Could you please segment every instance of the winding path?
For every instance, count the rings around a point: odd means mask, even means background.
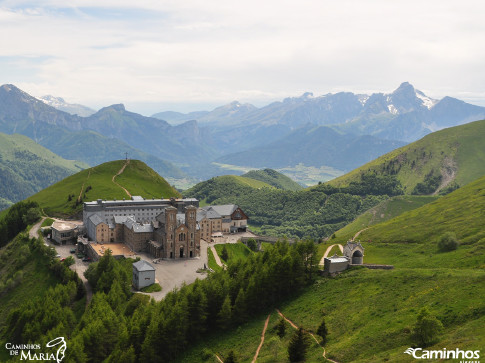
[[[362,229],[356,233],[353,237],[351,241],[355,241],[356,238],[364,231],[370,228],[371,227],[367,227],[363,229]]]
[[[42,217],[40,221],[34,225],[33,225],[29,231],[29,238],[37,238],[38,236],[38,232],[41,225],[46,218],[47,217]]]
[[[340,244],[334,244],[330,246],[326,249],[326,250],[324,254],[319,263],[319,265],[324,265],[324,260],[328,255],[334,246],[338,246],[342,254],[343,252],[343,246]]]
[[[298,329],[299,327],[284,315],[283,315],[279,309],[276,309],[279,315],[287,321],[293,328]],[[320,347],[323,349],[323,353],[322,356],[327,360],[333,363],[340,363],[327,357],[326,356],[326,351],[324,347]],[[320,345],[317,339],[313,333],[306,331],[310,334],[317,344],[317,345],[321,346]]]
[[[122,186],[115,181],[115,178],[123,173],[126,167],[130,162],[129,158],[124,164],[120,170],[119,170],[117,174],[115,174],[112,178],[112,182],[116,185],[124,190],[127,195],[131,198],[132,196],[127,189]]]
[[[210,246],[210,248],[212,252],[215,259],[215,261],[220,267],[224,268],[225,265],[222,262],[214,246]]]
[[[255,363],[259,354],[261,348],[264,342],[265,333],[267,329],[269,321],[271,314],[269,314],[265,322],[262,333],[261,337],[261,341],[259,345],[251,363]]]

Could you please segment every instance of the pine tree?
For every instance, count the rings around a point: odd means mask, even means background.
[[[228,259],[229,258],[227,249],[225,245],[224,246],[221,253],[221,257],[226,263]]]
[[[231,321],[232,314],[231,309],[231,303],[229,295],[227,295],[217,317],[217,322],[219,327],[224,330],[230,325]]]
[[[322,320],[321,324],[320,325],[317,330],[317,334],[322,338],[321,344],[322,346],[326,344],[328,331],[326,327],[325,320]]]
[[[309,348],[311,341],[308,333],[301,328],[299,328],[294,334],[291,339],[289,343],[288,350],[288,354],[290,362],[299,362],[304,360],[308,348]]]
[[[283,338],[285,336],[286,332],[286,323],[284,319],[282,318],[281,317],[276,327],[277,335],[281,338]]]
[[[237,363],[237,360],[235,354],[233,350],[230,350],[226,358],[224,359],[224,363]]]

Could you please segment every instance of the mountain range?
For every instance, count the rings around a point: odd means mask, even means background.
[[[148,117],[126,110],[122,104],[107,106],[88,116],[84,117],[59,110],[67,102],[51,96],[40,100],[31,96],[12,85],[0,86],[0,132],[23,134],[64,158],[80,160],[92,165],[111,160],[123,158],[127,152],[128,157],[144,161],[172,183],[188,180],[196,181],[227,173],[227,168],[233,167],[232,173],[243,173],[242,168],[277,168],[301,166],[312,167],[332,167],[344,173],[381,155],[436,130],[484,118],[485,108],[472,105],[450,97],[435,101],[405,81],[393,93],[358,94],[343,92],[314,97],[309,91],[300,97],[289,98],[259,108],[250,104],[242,104],[236,101],[209,111],[203,111],[186,114],[168,111]]]

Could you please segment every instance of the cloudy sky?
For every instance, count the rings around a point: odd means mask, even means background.
[[[34,96],[49,94],[64,97],[68,102],[84,104],[96,109],[114,103],[124,103],[128,109],[148,115],[163,110],[189,111],[207,109],[236,100],[253,103],[258,106],[290,96],[298,96],[307,90],[319,95],[346,90],[358,93],[391,92],[403,81],[408,81],[431,97],[440,98],[447,95],[485,106],[485,24],[483,20],[485,5],[483,1],[415,0],[247,0],[243,1],[221,0],[131,0],[7,0],[0,2],[0,84],[12,83]]]

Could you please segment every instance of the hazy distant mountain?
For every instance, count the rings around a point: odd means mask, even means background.
[[[227,152],[227,144],[238,150],[255,146],[263,140],[269,141],[286,135],[293,130],[309,123],[317,125],[328,125],[342,132],[363,135],[370,135],[393,140],[414,141],[431,132],[444,128],[484,118],[485,108],[469,104],[447,96],[441,100],[432,99],[413,87],[410,83],[404,82],[392,93],[377,93],[370,95],[343,92],[315,97],[308,92],[299,97],[288,98],[280,102],[275,102],[260,108],[248,104],[244,105],[235,102],[218,108],[197,118],[198,122],[207,124],[213,127],[217,139],[222,139],[220,146]],[[242,133],[248,137],[243,138],[239,137]],[[179,113],[179,119],[185,119]],[[264,134],[262,138],[257,137]]]
[[[261,168],[265,167],[278,168],[289,166],[294,166],[301,163],[307,166],[329,166],[349,171],[381,155],[405,144],[404,142],[379,139],[373,136],[359,136],[347,134],[343,135],[326,126],[317,126],[309,124],[292,132],[284,138],[258,147],[221,157],[217,161],[223,163]]]
[[[72,115],[76,115],[80,116],[85,117],[89,116],[95,113],[96,111],[86,106],[78,104],[73,104],[66,102],[63,98],[50,95],[46,95],[39,98],[41,101],[57,109],[68,113]]]
[[[208,111],[201,111],[191,112],[186,114],[178,112],[170,111],[163,112],[157,113],[150,116],[159,119],[164,120],[173,125],[177,125],[183,123],[187,121],[196,120],[201,118],[210,112]]]
[[[148,163],[165,176],[184,175],[181,170],[165,160],[178,164],[183,171],[195,178],[218,174],[222,171],[210,162],[216,161],[242,166],[261,167],[283,167],[302,163],[308,166],[331,166],[335,168],[349,170],[407,142],[413,141],[433,131],[479,119],[485,118],[485,108],[473,105],[448,97],[438,100],[430,98],[405,81],[393,93],[357,94],[346,92],[316,96],[310,93],[276,102],[260,108],[235,101],[208,112],[204,111],[185,114],[170,112],[159,113],[154,117],[146,117],[126,110],[122,104],[108,106],[85,118],[55,109],[11,85],[0,86],[0,132],[25,134],[63,157],[74,157],[91,163],[120,158],[125,151]],[[171,125],[165,119],[171,120],[175,125]]]
[[[91,165],[95,165],[107,161],[123,158],[127,151],[130,158],[140,159],[148,163],[158,172],[166,177],[179,178],[187,177],[184,173],[174,165],[153,155],[136,149],[133,145],[116,138],[114,134],[121,128],[123,133],[128,137],[136,132],[136,121],[131,121],[133,132],[126,130],[126,125],[114,121],[110,124],[110,119],[106,114],[110,113],[110,109],[97,113],[98,117],[84,118],[58,110],[31,96],[12,85],[2,85],[0,89],[0,131],[8,134],[17,133],[25,135],[57,154],[65,158],[81,160]],[[102,131],[107,131],[111,125],[113,131],[105,135],[95,131],[88,126],[93,124]],[[111,112],[117,115],[116,107]],[[160,120],[152,119],[159,124]],[[132,115],[144,117],[136,114]]]

